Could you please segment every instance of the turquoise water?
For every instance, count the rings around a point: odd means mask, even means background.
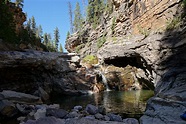
[[[71,110],[74,106],[79,105],[83,106],[84,107],[88,104],[92,104],[97,106],[101,106],[105,107],[107,112],[110,112],[120,114],[124,116],[131,117],[136,117],[137,118],[142,115],[145,110],[146,106],[146,103],[149,98],[153,96],[153,91],[147,90],[139,90],[135,91],[113,91],[98,93],[90,95],[78,96],[74,97],[66,96],[58,96],[57,102],[56,100],[55,103],[59,103],[63,109],[67,110]]]

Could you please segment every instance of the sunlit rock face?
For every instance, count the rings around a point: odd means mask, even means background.
[[[9,8],[10,13],[12,13],[14,21],[16,27],[15,28],[17,34],[21,33],[21,32],[23,29],[23,24],[26,20],[26,17],[25,12],[24,14],[21,8],[16,6],[15,3],[9,2],[7,3],[9,4],[7,4]]]

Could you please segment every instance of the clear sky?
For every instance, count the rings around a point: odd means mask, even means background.
[[[81,5],[82,0],[24,0],[24,4],[23,11],[28,14],[27,15],[28,17],[26,18],[31,18],[33,15],[35,18],[37,26],[41,25],[43,30],[43,33],[49,33],[53,36],[55,27],[58,27],[60,34],[60,43],[62,43],[63,48],[64,48],[66,36],[67,33],[70,29],[70,25],[68,7],[68,1],[70,1],[72,5],[72,9],[74,10],[76,2],[78,1],[80,4]],[[64,51],[66,51],[65,48]]]

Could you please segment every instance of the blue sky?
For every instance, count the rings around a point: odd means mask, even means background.
[[[58,27],[60,34],[60,42],[64,48],[66,36],[67,33],[70,29],[69,15],[68,8],[68,1],[70,1],[72,5],[73,10],[74,10],[76,2],[78,1],[80,4],[81,5],[82,0],[24,0],[24,5],[23,10],[26,14],[27,13],[28,18],[31,18],[33,15],[35,18],[37,26],[41,25],[43,30],[43,33],[49,33],[53,36],[54,29],[57,27]]]

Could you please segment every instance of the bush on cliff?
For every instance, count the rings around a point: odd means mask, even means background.
[[[98,58],[96,56],[92,55],[87,55],[87,56],[83,58],[83,62],[89,64],[97,64],[98,62]]]

